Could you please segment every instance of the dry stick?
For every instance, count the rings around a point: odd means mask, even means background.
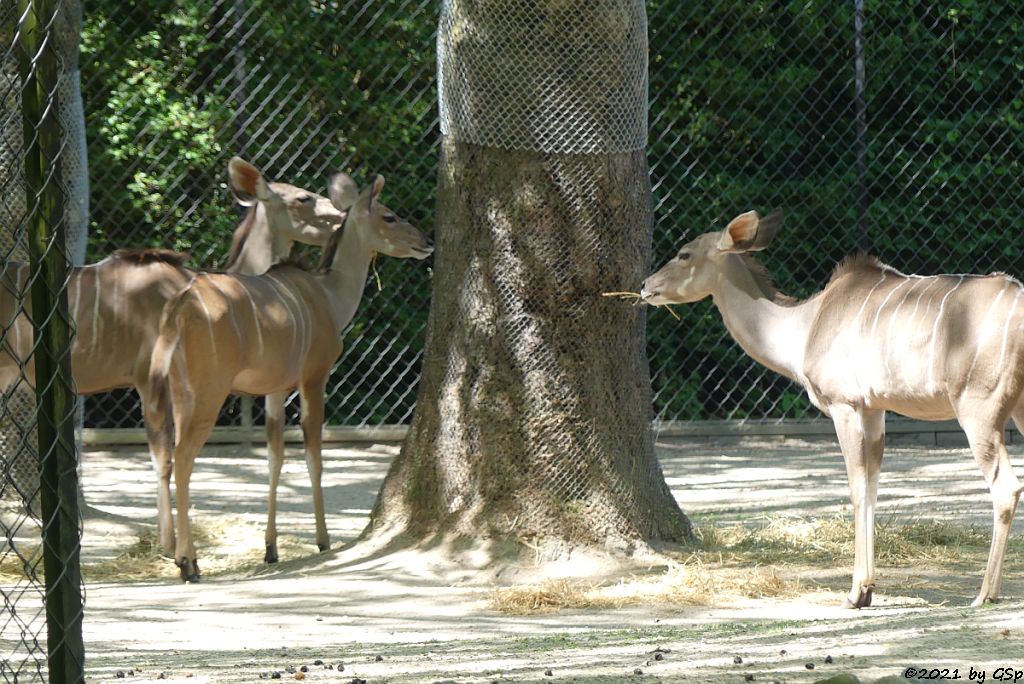
[[[634,299],[634,306],[640,303],[641,299],[640,293],[632,292],[605,292],[600,295],[606,297],[616,297],[622,299]],[[676,320],[681,320],[681,317],[672,309],[667,305],[660,305],[661,307],[666,309]]]
[[[376,282],[378,292],[382,291],[381,279],[377,270],[376,265],[377,255],[378,254],[374,253],[371,259],[371,266]]]

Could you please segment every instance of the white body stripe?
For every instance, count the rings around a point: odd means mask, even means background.
[[[1018,305],[1021,294],[1019,287],[1015,295],[1014,300],[1004,326],[1000,348],[1000,356],[996,368],[1002,369],[1005,359],[1010,323],[1013,319],[1015,311]]]
[[[956,285],[947,292],[943,297],[941,301],[932,326],[928,362],[928,386],[934,386],[934,365],[938,334],[938,329],[945,307],[947,301],[954,292],[959,288],[966,276],[960,275]]]
[[[881,275],[878,281],[869,291],[862,302],[854,321],[859,322],[872,295],[877,288],[881,286],[888,274],[885,270],[882,270]]]
[[[1008,287],[1008,283],[1000,291],[989,306],[980,328],[977,332],[978,338],[971,364],[968,370],[966,377],[965,384],[969,385],[979,358],[986,343],[992,336],[992,329],[991,325],[996,310]],[[1012,312],[1007,321],[1007,325],[1012,316]]]
[[[915,278],[908,281],[912,283],[905,293],[889,318],[886,334],[886,338],[889,347],[895,349],[897,346],[893,336],[893,328],[894,324],[898,318],[900,310],[913,291],[919,283],[923,280],[919,278]],[[892,354],[885,355],[886,371],[889,378],[895,378],[891,364]]]
[[[259,352],[262,354],[264,346],[262,334],[262,328],[257,307],[248,289],[244,280],[240,279],[236,279],[249,302],[254,318],[255,327],[257,334],[257,343]]]
[[[243,336],[238,324],[233,307],[229,305],[228,310],[231,322],[238,340],[239,347],[243,346]],[[226,300],[230,301],[229,295],[217,284],[215,279],[211,278],[210,282],[213,286]]]
[[[99,272],[97,269],[93,269],[94,276],[93,277],[94,289],[93,308],[91,321],[90,342],[90,349],[95,350],[99,335],[99,311],[100,299]]]
[[[198,302],[203,309],[206,317],[211,343],[211,349],[215,362],[217,358],[217,342],[213,327],[212,315],[205,302],[199,289],[200,288],[192,288]]]

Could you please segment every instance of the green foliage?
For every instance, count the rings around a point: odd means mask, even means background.
[[[784,227],[772,248],[760,256],[786,293],[804,297],[823,287],[836,261],[858,248],[853,3],[818,0],[803,3],[718,1],[689,11],[668,0],[648,2],[651,31],[651,158],[656,197],[655,266],[666,259],[682,241],[721,226],[746,209],[784,208]],[[885,261],[908,273],[1020,271],[1020,243],[1011,228],[1020,217],[1023,188],[1024,16],[1007,4],[963,1],[944,4],[871,0],[866,3],[867,209],[868,245]],[[766,376],[731,340],[709,302],[679,308],[681,323],[659,311],[650,316],[649,348],[660,415],[671,418],[790,417],[816,413],[795,386],[769,372]],[[696,380],[698,411],[690,400]]]
[[[82,62],[92,187],[89,259],[94,261],[123,246],[166,246],[191,252],[193,267],[223,267],[238,214],[226,189],[226,164],[231,155],[240,154],[261,167],[268,176],[324,193],[329,174],[344,169],[362,181],[379,172],[388,178],[383,200],[429,234],[432,228],[436,149],[433,34],[436,15],[433,6],[417,8],[398,1],[364,4],[270,0],[133,0],[85,0]],[[368,290],[354,328],[345,334],[346,353],[330,385],[337,390],[328,407],[330,422],[398,422],[411,414],[429,292],[429,269],[422,264],[381,260],[379,267],[385,290],[376,297]],[[90,415],[110,414],[109,425],[126,417],[113,402]]]
[[[437,4],[425,1],[245,0],[240,23],[233,0],[85,0],[83,71],[92,189],[91,259],[120,246],[150,244],[191,250],[195,266],[222,266],[237,213],[225,192],[225,165],[232,154],[244,154],[273,177],[322,191],[329,173],[345,168],[361,179],[379,171],[389,178],[384,201],[431,233],[437,152],[434,44]],[[649,0],[651,129],[649,149],[655,196],[654,265],[659,264],[683,238],[720,227],[741,210],[783,207],[787,216],[776,245],[762,256],[784,292],[805,297],[825,284],[834,263],[859,244],[853,2],[721,0],[709,3]],[[1024,16],[1009,3],[866,0],[867,212],[868,242],[883,259],[902,270],[919,272],[1004,270],[1021,274],[1016,226],[1024,193]],[[758,368],[730,339],[707,302],[680,308],[681,322],[658,310],[650,318],[649,348],[659,416],[680,419],[806,415],[808,403],[790,383]],[[427,267],[381,261],[385,291],[368,297],[347,337],[345,357],[334,378],[329,420],[373,423],[406,420],[411,410],[429,291]]]

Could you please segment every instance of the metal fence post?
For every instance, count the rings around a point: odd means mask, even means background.
[[[859,249],[865,252],[871,250],[867,215],[868,209],[867,164],[867,130],[865,88],[865,60],[863,31],[864,19],[864,0],[855,0],[855,14],[854,18],[855,34],[854,38],[855,68],[856,161],[857,177],[857,223],[858,229],[857,240]]]
[[[84,647],[82,637],[82,609],[77,461],[74,439],[75,401],[70,368],[71,330],[65,288],[68,276],[64,211],[67,200],[60,182],[60,159],[63,148],[63,132],[58,117],[57,92],[62,67],[55,27],[58,12],[68,9],[56,0],[19,0],[21,38],[20,56],[28,237],[30,264],[35,277],[31,285],[31,316],[36,342],[34,354],[36,376],[37,428],[41,480],[40,497],[43,525],[43,558],[45,577],[49,682],[78,682],[84,678]]]

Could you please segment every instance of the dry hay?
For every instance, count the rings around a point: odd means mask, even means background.
[[[236,516],[220,515],[215,517],[193,519],[192,524],[193,537],[198,548],[201,573],[204,577],[253,574],[265,567],[263,560],[265,550],[263,532],[261,526]],[[160,545],[155,529],[149,527],[139,532],[132,543],[111,558],[90,561],[88,548],[82,554],[82,575],[87,582],[145,581],[157,578],[176,579],[181,576],[172,559],[165,555]],[[21,557],[8,548],[0,560],[0,583],[13,583],[23,579],[33,571],[40,581],[44,577],[41,552],[39,543],[25,544],[16,545]],[[290,536],[278,535],[278,548],[282,559],[292,560],[317,555],[318,551],[313,543]]]
[[[844,564],[852,561],[854,550],[854,527],[851,519],[840,514],[815,518],[796,516],[773,516],[764,518],[759,526],[732,525],[724,527],[699,525],[696,531],[704,554],[717,554],[722,562],[731,564],[748,562],[777,563],[788,565],[831,563]],[[875,523],[875,553],[878,564],[895,565],[923,561],[954,562],[987,557],[991,530],[949,522],[918,519],[900,520],[893,514]],[[1022,545],[1021,540],[1011,540],[1011,547]]]
[[[729,569],[708,567],[698,558],[692,557],[684,563],[671,563],[663,573],[652,577],[634,577],[609,585],[583,584],[577,581],[560,579],[537,585],[522,585],[494,590],[490,600],[490,608],[506,614],[523,615],[566,609],[611,609],[629,606],[658,605],[710,605],[714,603],[725,603],[742,598],[764,598],[790,596],[800,593],[800,581],[781,578],[774,568]]]
[[[588,584],[565,579],[498,589],[491,594],[490,608],[506,614],[521,615],[568,609],[605,609],[636,605],[723,605],[746,599],[794,597],[817,589],[803,586],[797,568],[831,566],[846,568],[853,560],[854,534],[852,521],[841,515],[814,518],[787,516],[765,517],[760,525],[699,526],[695,529],[702,548],[669,563],[667,569],[657,575],[631,578],[611,585]],[[876,522],[875,551],[879,566],[899,566],[913,563],[954,565],[959,562],[984,563],[988,551],[989,530],[942,521],[913,520],[901,521],[892,516]],[[1011,540],[1011,549],[1024,547],[1020,538]]]

